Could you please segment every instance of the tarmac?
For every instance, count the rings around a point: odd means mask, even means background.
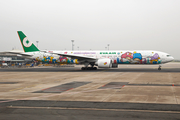
[[[74,67],[45,67],[23,68],[0,68],[0,120],[19,119],[42,119],[47,120],[49,119],[54,120],[58,119],[63,120],[78,119],[85,120],[107,120],[126,119],[124,120],[145,119],[149,120],[160,119],[166,120],[173,119],[180,119],[180,63],[168,63],[164,65],[163,64],[161,72],[157,70],[158,66],[154,65],[150,66],[146,65],[121,65],[117,68],[92,70],[81,70],[82,65],[77,65]]]

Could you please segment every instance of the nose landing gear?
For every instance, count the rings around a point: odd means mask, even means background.
[[[161,70],[161,66],[160,64],[158,70]]]

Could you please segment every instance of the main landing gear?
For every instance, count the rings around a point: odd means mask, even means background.
[[[160,64],[158,70],[161,70],[161,66]]]
[[[97,70],[97,67],[94,67],[94,63],[86,63],[85,64],[84,63],[85,67],[82,67],[81,70]],[[88,67],[89,64],[92,66],[90,67]]]
[[[81,70],[97,70],[97,67],[82,67]]]

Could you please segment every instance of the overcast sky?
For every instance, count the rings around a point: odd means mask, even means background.
[[[180,59],[180,0],[0,0],[0,51],[12,50],[14,48],[22,50],[20,42],[16,31],[23,31],[32,42],[40,41],[38,45],[40,49],[57,50],[71,50],[71,39],[75,40],[75,51],[79,45],[80,50],[105,50],[106,45],[110,43],[110,50],[156,50],[166,52],[172,55],[176,59]]]

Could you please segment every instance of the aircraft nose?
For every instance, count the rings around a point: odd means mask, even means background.
[[[174,60],[173,56],[172,58],[171,56],[168,61],[170,62]]]

